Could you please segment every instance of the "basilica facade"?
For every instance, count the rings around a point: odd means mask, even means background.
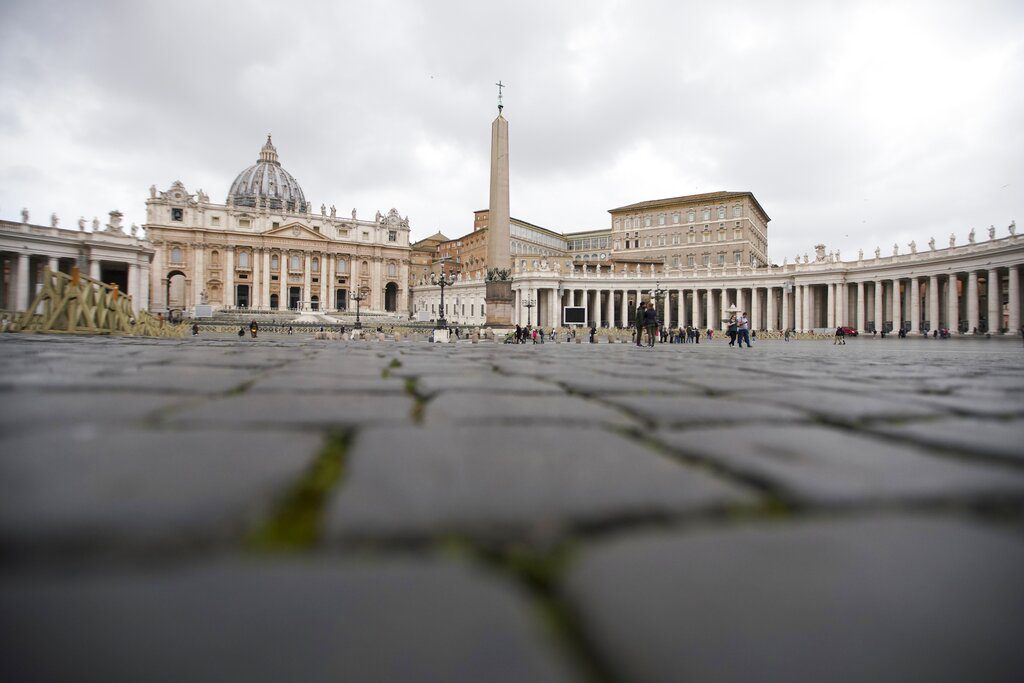
[[[283,168],[269,134],[256,163],[240,172],[232,184],[224,204],[213,203],[201,189],[191,192],[178,180],[163,192],[151,186],[144,229],[153,249],[149,309],[154,312],[190,312],[198,305],[209,305],[213,310],[304,311],[339,312],[354,309],[353,294],[360,293],[362,310],[373,313],[407,314],[410,253],[409,222],[393,208],[385,214],[378,212],[370,220],[358,218],[354,208],[348,216],[338,216],[334,206],[321,205],[316,213],[295,178]]]

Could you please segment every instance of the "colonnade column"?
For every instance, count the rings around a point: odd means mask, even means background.
[[[928,315],[929,329],[933,332],[939,328],[939,292],[938,277],[933,275],[929,277],[928,286],[928,296],[929,304]]]
[[[608,326],[609,329],[614,328],[614,290],[607,290],[606,314]]]
[[[794,327],[795,331],[799,332],[803,330],[803,298],[802,285],[795,285],[793,293],[794,305],[793,311],[794,323]]]
[[[947,326],[950,331],[955,332],[959,332],[959,308],[958,277],[954,272],[948,276],[947,291]]]
[[[758,287],[751,287],[751,294],[750,319],[750,330],[760,330],[764,329],[760,319],[760,305]]]
[[[837,286],[834,282],[827,285],[826,304],[826,327],[832,329],[836,327],[836,317],[835,313],[836,305],[836,292]]]
[[[781,330],[784,331],[789,329],[792,327],[790,323],[790,312],[789,293],[787,292],[785,287],[783,287],[780,292],[781,296]]]
[[[837,314],[838,320],[836,325],[850,326],[850,322],[848,313],[849,291],[847,283],[843,282],[838,285],[839,291],[838,302],[839,300],[839,308]]]
[[[1010,266],[1008,273],[1008,327],[1007,334],[1011,335],[1015,335],[1019,333],[1021,322],[1020,300],[1019,293],[1019,266]]]
[[[857,332],[862,334],[866,332],[865,307],[865,287],[863,281],[857,282],[856,298],[856,328]]]
[[[138,287],[139,297],[139,303],[140,307],[146,310],[150,310],[150,268],[148,258],[140,268],[139,289]]]
[[[884,316],[884,283],[880,280],[876,280],[874,284],[874,328],[878,333],[884,330],[884,324],[883,320]]]
[[[150,277],[153,281],[152,294],[152,300],[150,310],[156,309],[160,310],[166,308],[166,303],[165,299],[166,289],[163,282],[164,275],[163,256],[163,244],[156,244]]]
[[[971,271],[968,275],[967,300],[968,334],[975,334],[980,324],[979,317],[978,286],[978,279],[976,271]]]
[[[133,313],[138,315],[140,308],[139,268],[137,264],[131,263],[128,268],[128,290],[127,294],[132,298],[132,305]],[[51,265],[51,270],[55,270]],[[52,262],[57,259],[51,259]]]
[[[700,324],[699,289],[695,288],[692,290],[691,313],[692,322],[691,323],[694,328],[699,328]]]
[[[684,327],[685,315],[685,290],[680,288],[677,292],[677,329]]]
[[[902,312],[901,314],[902,304],[900,286],[900,281],[897,279],[893,279],[892,304],[892,323],[894,332],[898,332],[902,327]]]
[[[260,251],[255,247],[252,251],[252,259],[250,289],[249,304],[250,308],[261,308],[261,293],[260,285],[262,274]]]
[[[920,288],[918,276],[911,277],[911,308],[910,315],[911,327],[910,332],[917,335],[920,331]]]
[[[620,312],[621,316],[621,323],[623,328],[629,328],[628,311],[628,290],[622,290],[621,292]]]
[[[300,304],[301,310],[309,310],[309,302],[311,298],[311,278],[312,256],[311,252],[307,251],[304,255],[304,270],[302,296],[302,300]],[[372,305],[375,300],[375,296],[371,294],[370,304]],[[373,283],[377,283],[376,278]]]
[[[991,334],[996,334],[1000,333],[1002,326],[1000,277],[996,269],[990,269],[988,272],[988,298],[987,332]]]
[[[96,259],[91,256],[89,258],[89,277],[97,281],[101,280],[101,264],[99,259]],[[26,300],[25,306],[27,307],[28,303]],[[26,288],[28,285],[26,277]]]
[[[766,313],[767,319],[765,329],[768,331],[774,331],[776,323],[775,288],[773,287],[767,287],[766,292]]]
[[[199,244],[193,244],[194,269],[193,270],[193,287],[192,300],[193,304],[199,304],[202,300],[201,295],[205,288],[205,268],[204,257],[205,245]]]
[[[601,289],[594,289],[593,291],[594,297],[593,304],[593,326],[600,328],[601,326]]]
[[[706,308],[706,314],[707,318],[706,323],[707,328],[714,328],[714,289],[708,288],[706,291],[707,295]]]

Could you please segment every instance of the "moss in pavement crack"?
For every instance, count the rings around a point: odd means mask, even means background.
[[[250,533],[246,545],[249,550],[257,552],[299,552],[313,548],[320,539],[324,510],[330,495],[339,485],[344,477],[348,451],[352,438],[350,431],[330,435],[322,449],[308,470],[279,502],[268,520]]]

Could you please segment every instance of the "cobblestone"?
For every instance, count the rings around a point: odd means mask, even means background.
[[[845,348],[818,342],[761,342],[739,352],[718,341],[698,345],[550,344],[344,342],[265,334],[255,341],[227,335],[171,340],[0,335],[0,629],[0,676],[5,680],[436,680],[440,681],[883,680],[1013,680],[1024,664],[1015,640],[1024,619],[1020,577],[1024,568],[1024,357],[1018,344],[992,340],[851,340]]]

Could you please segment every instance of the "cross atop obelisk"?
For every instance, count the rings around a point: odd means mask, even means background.
[[[503,109],[502,92],[503,88],[508,87],[499,80],[495,85],[498,87],[498,109],[500,114]]]

